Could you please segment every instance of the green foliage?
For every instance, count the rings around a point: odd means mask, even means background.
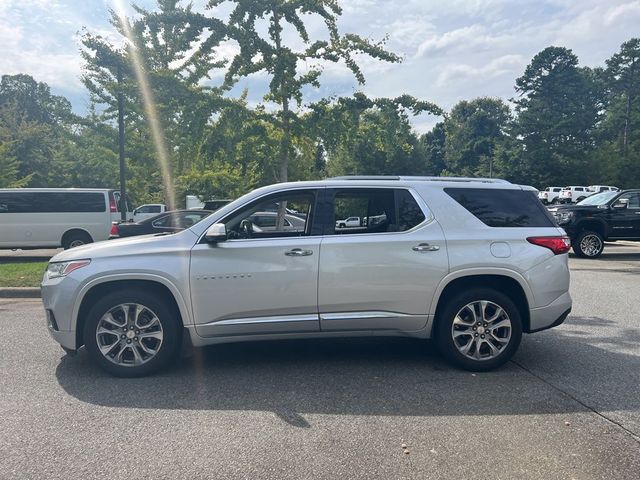
[[[236,41],[240,50],[228,66],[225,77],[225,86],[229,89],[239,78],[262,72],[270,77],[269,91],[265,99],[279,106],[272,122],[282,133],[279,149],[279,167],[278,180],[288,181],[290,157],[294,154],[292,136],[295,130],[300,129],[302,122],[292,103],[301,105],[303,87],[310,85],[319,88],[323,62],[342,63],[351,70],[359,84],[364,84],[365,78],[354,57],[363,54],[388,62],[400,62],[400,57],[384,49],[384,41],[373,42],[351,33],[340,35],[337,25],[342,10],[336,0],[228,0],[210,0],[209,7],[213,8],[225,3],[232,3],[232,11],[226,24],[221,25],[218,19],[212,19],[211,31],[215,40],[219,39],[224,31],[224,37]],[[328,39],[311,40],[304,22],[313,17],[321,18],[327,30]],[[285,30],[297,33],[302,48],[297,48],[285,43]],[[211,51],[211,46],[207,44],[199,50],[205,54]],[[262,34],[262,26],[267,26],[267,35]]]
[[[584,168],[586,155],[593,149],[593,135],[600,119],[600,107],[605,93],[599,90],[596,74],[588,69],[578,67],[578,59],[570,49],[555,47],[548,47],[536,55],[526,69],[524,75],[516,80],[516,90],[521,96],[515,100],[517,116],[515,133],[521,139],[524,150],[521,159],[528,175],[527,182],[537,185],[547,185],[553,183],[567,184],[579,181]]]
[[[157,0],[157,8],[147,10],[135,5],[133,18],[121,19],[112,14],[112,24],[123,40],[113,43],[86,30],[82,36],[83,80],[93,104],[86,118],[75,116],[67,99],[51,94],[48,86],[26,75],[3,76],[0,85],[0,186],[118,187],[117,96],[123,94],[125,111],[127,186],[134,203],[168,202],[150,125],[152,121],[160,125],[179,205],[188,193],[203,198],[234,198],[258,186],[285,180],[303,180],[350,174],[381,174],[499,176],[515,182],[538,186],[601,183],[627,187],[640,186],[640,39],[629,39],[606,63],[606,68],[582,68],[572,50],[551,46],[538,53],[517,80],[513,111],[502,99],[482,98],[460,101],[446,114],[435,104],[403,94],[395,98],[370,98],[360,92],[348,97],[329,97],[309,105],[303,105],[305,89],[321,86],[323,66],[332,62],[346,66],[360,85],[365,79],[355,59],[361,54],[392,63],[401,59],[385,49],[384,42],[374,42],[350,33],[341,34],[337,27],[342,11],[337,0],[210,0],[210,8],[225,4],[231,14],[219,18],[215,7],[202,14],[189,3],[176,0]],[[262,105],[249,106],[246,91],[234,99],[231,88],[241,78],[257,74],[266,75],[270,84]],[[411,127],[411,116],[427,114],[443,117],[432,130],[420,136]],[[153,109],[144,104],[136,68],[145,74],[153,97]],[[238,53],[228,63],[216,55],[221,44],[237,46]],[[312,39],[307,28],[315,20],[321,20],[327,34]],[[224,79],[215,87],[212,78]]]
[[[445,136],[445,163],[447,171],[466,176],[474,176],[487,177],[493,175],[494,159],[497,149],[504,139],[511,120],[509,107],[500,99],[484,98],[479,98],[471,101],[462,101],[455,105],[445,120],[444,124]]]

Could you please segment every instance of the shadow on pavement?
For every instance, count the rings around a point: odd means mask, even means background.
[[[107,375],[91,365],[83,349],[76,357],[63,356],[56,370],[57,380],[64,390],[81,401],[102,406],[153,409],[233,410],[271,411],[290,425],[308,427],[303,414],[434,416],[544,414],[584,411],[584,407],[511,362],[495,372],[473,374],[452,368],[434,353],[434,345],[411,339],[352,339],[347,340],[316,340],[226,344],[195,350],[194,357],[184,360],[167,372],[151,377],[136,379],[118,379]],[[640,371],[640,357],[605,351],[589,343],[588,339],[557,331],[545,335],[555,335],[559,341],[531,345],[533,336],[523,337],[523,345],[545,358],[557,356],[564,370],[572,371],[571,358],[599,358],[598,364],[579,364],[585,375],[593,374],[596,382],[603,369],[623,367],[636,372]],[[640,409],[640,394],[628,404],[612,399],[611,409]],[[637,340],[637,331],[634,337],[610,338],[606,342]]]

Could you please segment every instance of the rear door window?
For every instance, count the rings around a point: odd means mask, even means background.
[[[334,228],[328,234],[351,234],[401,232],[409,230],[425,221],[425,215],[413,196],[407,189],[378,188],[348,188],[346,189],[335,189],[334,194],[333,208]]]
[[[447,188],[443,190],[458,203],[486,225],[490,227],[552,227],[557,225],[548,212],[540,202],[533,191],[492,189],[462,188]]]

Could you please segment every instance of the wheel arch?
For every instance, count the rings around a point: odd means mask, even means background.
[[[498,291],[505,293],[511,298],[518,308],[523,324],[523,332],[530,332],[530,305],[534,304],[533,295],[525,279],[515,272],[507,270],[496,269],[488,271],[466,271],[456,272],[444,278],[436,292],[432,305],[434,305],[434,329],[438,328],[438,317],[448,300],[461,290],[472,288],[492,288]]]
[[[605,240],[607,237],[607,228],[606,224],[603,220],[591,217],[580,220],[577,224],[575,229],[577,237],[582,231],[594,231],[602,235]]]
[[[156,275],[147,274],[133,277],[129,275],[117,275],[99,278],[87,284],[79,294],[72,314],[76,337],[76,349],[83,345],[83,330],[87,315],[95,300],[113,291],[124,289],[141,289],[153,291],[172,302],[179,314],[179,320],[181,328],[190,323],[190,313],[183,297],[175,285],[166,279]]]
[[[95,242],[93,237],[89,231],[83,228],[79,227],[74,227],[65,231],[61,237],[60,244],[64,246],[65,238],[66,238],[70,235],[74,234],[75,233],[80,233],[88,236],[91,240],[91,242]]]

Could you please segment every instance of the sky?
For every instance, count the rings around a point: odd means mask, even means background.
[[[341,33],[356,33],[373,41],[388,37],[387,48],[403,58],[402,64],[390,64],[366,58],[359,59],[368,82],[360,87],[344,65],[325,65],[321,89],[308,88],[303,99],[307,102],[331,95],[349,95],[358,90],[372,97],[394,97],[405,93],[433,102],[447,110],[461,100],[484,96],[499,97],[506,100],[515,97],[514,84],[534,55],[550,45],[571,48],[584,66],[601,66],[626,40],[640,35],[640,0],[341,0],[343,14],[338,22]],[[113,0],[0,0],[0,75],[26,73],[50,85],[53,92],[68,97],[77,113],[86,113],[89,103],[88,94],[80,81],[82,66],[79,38],[83,28],[118,42],[117,34],[109,22],[108,9],[114,6]],[[260,103],[267,87],[267,79],[260,75],[242,81],[233,92],[248,88],[250,103]],[[422,115],[411,120],[418,132],[428,131],[440,119],[432,116]],[[325,34],[322,23],[309,19],[309,32],[312,38],[323,38]],[[235,51],[234,45],[223,45],[220,53],[230,55]],[[152,9],[154,0],[138,0],[136,4]],[[204,11],[205,0],[192,0],[196,9]],[[212,72],[211,84],[220,80],[219,72]],[[223,7],[213,14],[225,16]]]

